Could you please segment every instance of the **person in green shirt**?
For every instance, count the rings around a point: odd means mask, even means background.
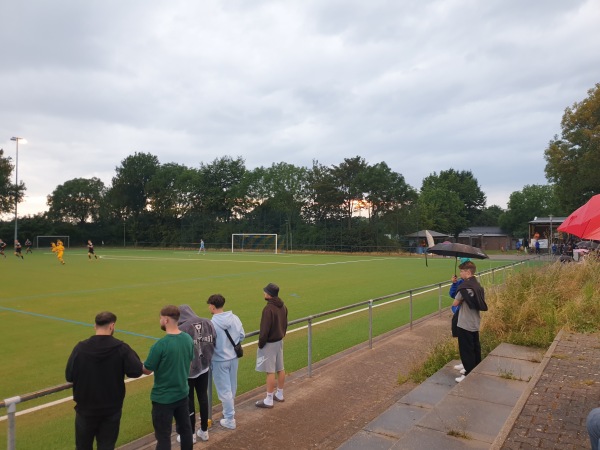
[[[157,442],[156,450],[171,450],[171,442],[172,422],[174,417],[179,431],[182,450],[193,450],[193,435],[189,419],[188,398],[188,376],[193,355],[193,341],[189,334],[181,332],[178,327],[180,312],[178,307],[173,304],[163,307],[160,313],[160,327],[167,334],[151,347],[143,368],[144,374],[154,374],[154,383],[151,393],[153,425]]]

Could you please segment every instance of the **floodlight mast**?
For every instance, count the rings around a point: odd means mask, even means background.
[[[15,221],[14,240],[17,241],[18,231],[17,215],[18,207],[18,162],[19,142],[26,143],[26,139],[19,137],[12,137],[11,140],[16,142],[16,148],[15,171]]]

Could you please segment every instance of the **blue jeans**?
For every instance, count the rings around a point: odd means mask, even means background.
[[[114,450],[119,433],[120,423],[122,412],[120,409],[118,412],[109,416],[86,416],[76,413],[75,426],[76,450],[92,450],[94,438],[96,439],[98,450]]]
[[[171,444],[172,422],[174,417],[181,437],[181,450],[193,450],[192,431],[189,417],[188,406],[188,396],[176,402],[169,404],[163,404],[152,402],[152,420],[155,432],[155,436],[157,441],[156,450],[171,450]]]
[[[600,408],[594,408],[588,415],[586,423],[588,433],[590,438],[591,446],[592,450],[598,450],[600,443]]]
[[[238,357],[227,361],[215,361],[213,358],[212,365],[213,381],[214,381],[218,396],[222,403],[223,409],[223,417],[226,419],[234,419],[235,414],[234,401],[237,390]]]

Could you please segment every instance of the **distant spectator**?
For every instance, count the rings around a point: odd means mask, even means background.
[[[595,408],[587,415],[586,425],[590,440],[592,450],[599,450],[600,446],[600,408]]]

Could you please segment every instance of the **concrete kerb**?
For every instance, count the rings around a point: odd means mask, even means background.
[[[533,390],[537,384],[552,357],[555,349],[563,334],[563,330],[561,329],[546,352],[541,362],[536,369],[531,379],[524,390],[504,425],[490,447],[490,450],[500,450],[507,438],[515,423],[522,411]]]

